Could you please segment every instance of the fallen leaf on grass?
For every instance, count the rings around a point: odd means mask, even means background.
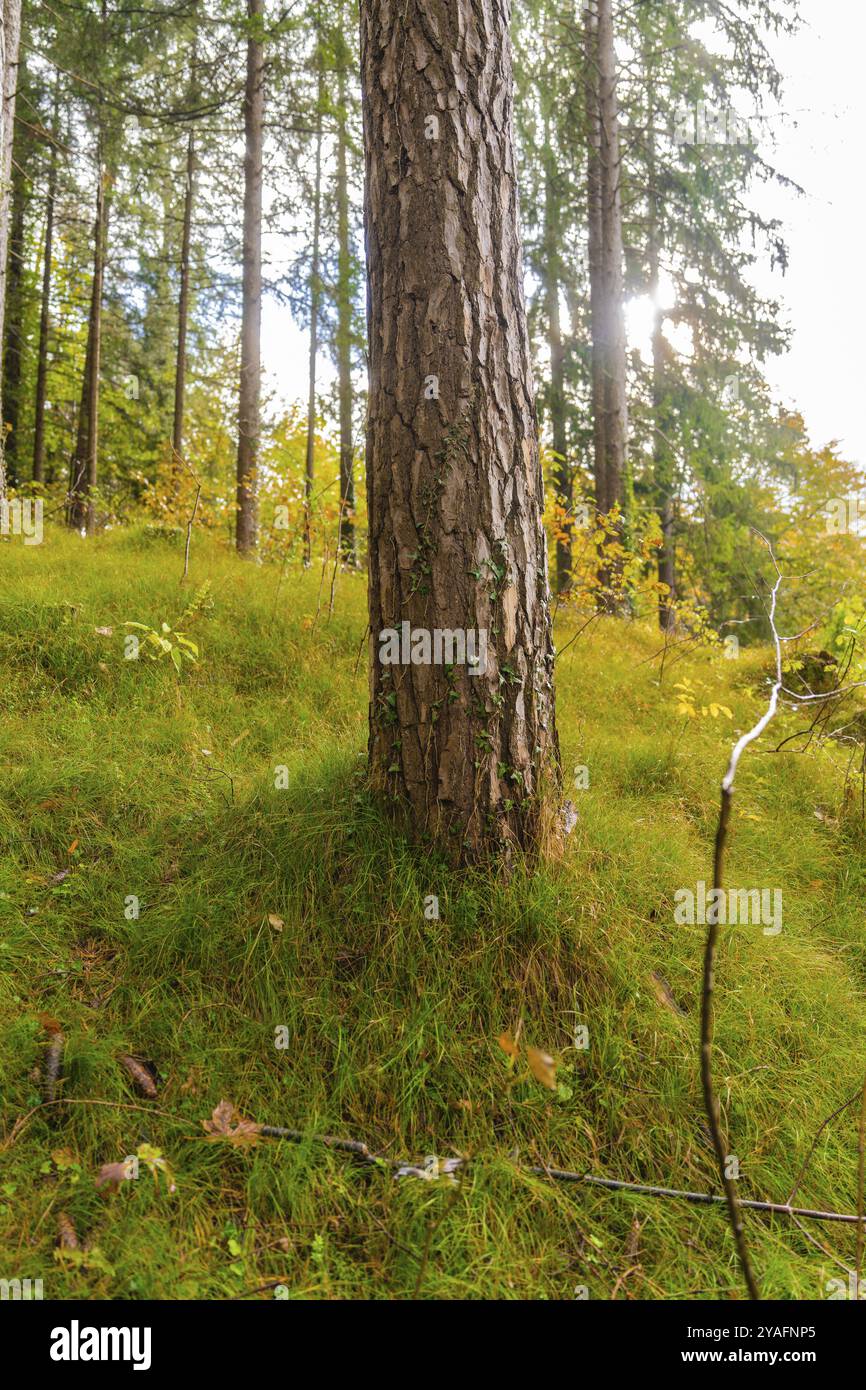
[[[134,1176],[136,1163],[131,1157],[121,1161],[102,1165],[95,1181],[96,1188],[100,1191],[107,1189],[111,1191],[117,1191],[122,1183],[131,1180]]]
[[[527,1046],[527,1060],[531,1071],[536,1080],[549,1089],[556,1090],[556,1065],[553,1058],[547,1053],[542,1050]]]
[[[135,1089],[143,1096],[150,1099],[157,1099],[156,1070],[152,1063],[146,1062],[139,1058],[124,1054],[117,1058],[120,1064],[132,1079]]]
[[[210,1142],[225,1140],[236,1147],[257,1144],[262,1126],[241,1116],[232,1102],[223,1100],[214,1108],[211,1119],[201,1122]]]
[[[677,1003],[667,982],[660,974],[654,971],[650,976],[652,987],[658,1001],[679,1015],[685,1015],[685,1010]]]
[[[75,1227],[70,1217],[64,1210],[58,1213],[58,1232],[56,1244],[61,1249],[76,1250],[80,1247]]]
[[[267,919],[272,928],[277,931],[282,932],[285,924],[283,919],[277,915],[269,912]]]
[[[55,1101],[57,1084],[62,1078],[62,1068],[65,1043],[64,1035],[58,1028],[50,1030],[50,1040],[46,1050],[44,1066],[44,1099],[47,1104]]]

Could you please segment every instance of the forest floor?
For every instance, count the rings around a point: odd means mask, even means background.
[[[194,538],[190,582],[181,590],[182,548],[133,530],[87,541],[52,530],[41,547],[3,544],[0,645],[3,716],[0,738],[0,1023],[0,1278],[43,1278],[45,1298],[571,1299],[584,1286],[592,1299],[738,1298],[743,1290],[724,1209],[552,1181],[526,1172],[535,1163],[686,1190],[719,1191],[698,1084],[698,1022],[704,929],[674,923],[674,891],[710,877],[719,783],[735,732],[752,724],[765,700],[771,653],[669,655],[662,681],[653,626],[599,619],[557,661],[558,716],[566,784],[580,815],[561,857],[532,873],[455,872],[403,843],[366,797],[365,579],[341,573],[329,621],[329,577],[278,570],[240,561],[214,540]],[[728,864],[729,884],[783,888],[784,930],[770,937],[758,926],[723,928],[716,984],[715,1073],[742,1196],[786,1202],[822,1120],[860,1090],[866,1053],[866,863],[858,794],[844,796],[846,754],[768,754],[807,717],[786,712],[741,765]],[[747,1232],[764,1298],[820,1299],[854,1260],[855,1228],[747,1212]],[[856,1211],[859,1100],[824,1127],[796,1193],[802,1206]],[[200,650],[197,665],[124,658],[125,621],[170,626],[206,579],[213,604],[185,626]],[[358,1139],[389,1159],[464,1156],[456,1181],[400,1176],[317,1143],[323,1133]],[[304,1131],[305,1141],[212,1139],[201,1125],[226,1100],[247,1120]],[[673,683],[686,680],[733,715],[683,717]],[[141,1096],[117,1060],[122,1053],[153,1061],[160,1077],[156,1098]],[[56,1105],[40,1108],[47,1049],[60,1028],[64,1043]],[[99,1168],[139,1154],[139,1178],[97,1191]],[[554,1057],[555,1091],[526,1067],[526,1044]],[[560,649],[579,625],[566,611],[556,622]],[[59,1228],[72,1225],[80,1247],[55,1249]],[[570,791],[575,764],[589,767],[590,788]],[[439,897],[439,921],[423,915],[429,894]],[[516,1062],[497,1039],[519,1035]],[[574,1047],[577,1027],[587,1028],[589,1048]]]

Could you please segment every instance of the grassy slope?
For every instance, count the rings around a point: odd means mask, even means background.
[[[660,691],[653,632],[613,621],[583,635],[557,664],[563,765],[588,764],[592,787],[573,794],[582,815],[562,860],[528,877],[457,876],[405,846],[378,816],[362,790],[366,676],[354,669],[365,622],[363,579],[341,575],[334,619],[314,621],[320,577],[290,574],[275,605],[276,576],[196,538],[191,587],[211,578],[216,608],[194,626],[202,661],[179,680],[170,665],[123,660],[121,623],[178,617],[180,552],[127,533],[89,543],[52,531],[41,548],[1,547],[0,670],[3,691],[0,904],[3,1130],[40,1099],[31,1073],[45,1053],[40,1010],[60,1019],[67,1041],[63,1096],[143,1107],[76,1105],[35,1114],[1,1155],[0,1276],[44,1277],[46,1297],[226,1298],[281,1278],[294,1298],[412,1297],[444,1298],[569,1298],[584,1283],[594,1298],[729,1297],[741,1289],[723,1211],[540,1181],[516,1169],[512,1156],[639,1181],[706,1190],[716,1185],[699,1096],[696,1037],[703,930],[673,925],[673,891],[707,876],[719,778],[733,731],[754,719],[767,652],[732,663],[697,657],[671,668]],[[838,814],[842,776],[830,759],[749,755],[742,770],[728,882],[784,888],[785,930],[775,939],[749,927],[725,931],[718,977],[716,1070],[730,1141],[742,1164],[741,1193],[784,1201],[820,1120],[859,1087],[864,1053],[863,845],[852,830],[813,813]],[[258,1121],[353,1136],[392,1156],[463,1153],[474,1159],[456,1188],[391,1177],[319,1148],[266,1141],[246,1152],[206,1141],[199,1124],[224,1097]],[[838,1268],[789,1221],[750,1215],[748,1229],[765,1297],[819,1298]],[[856,1203],[857,1105],[825,1129],[797,1200],[851,1210]],[[109,1199],[94,1190],[95,1172],[148,1141],[174,1165],[178,1191],[158,1190],[146,1173]],[[522,1038],[557,1055],[561,1093],[512,1077],[496,1036],[522,1019]],[[695,720],[683,734],[670,683],[688,674],[734,710],[734,721]],[[156,1103],[137,1098],[114,1059],[125,1050],[156,1060],[164,1081]],[[53,1258],[60,1209],[103,1255],[87,1269]],[[826,1226],[813,1233],[851,1259],[852,1229]],[[442,920],[424,921],[422,898],[438,894]],[[660,999],[651,972],[662,973],[680,1010]],[[589,1052],[572,1047],[575,1022],[589,1025]],[[127,894],[142,899],[139,921],[123,917]],[[274,790],[276,764],[289,767],[290,788]],[[276,1026],[289,1027],[289,1050],[274,1048]]]

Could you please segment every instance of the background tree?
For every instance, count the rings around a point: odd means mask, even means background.
[[[8,254],[12,152],[17,84],[17,73],[20,38],[21,10],[20,0],[2,0],[2,25],[0,29],[0,80],[2,87],[0,94],[0,186],[0,352],[4,341],[5,306],[7,294],[7,262]],[[0,396],[0,501],[6,497],[5,426],[2,398]]]
[[[243,268],[240,381],[238,424],[236,545],[244,553],[255,546],[257,535],[257,476],[260,424],[262,257],[262,184],[264,100],[263,0],[248,0],[249,31],[247,41],[247,76],[244,97],[244,126],[245,130]]]

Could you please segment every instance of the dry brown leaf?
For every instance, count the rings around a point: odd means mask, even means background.
[[[44,1099],[47,1104],[55,1101],[57,1084],[61,1078],[65,1040],[60,1030],[51,1032],[50,1039],[46,1049],[44,1065]]]
[[[556,1064],[551,1056],[542,1050],[527,1046],[527,1060],[531,1071],[536,1080],[549,1089],[556,1090]]]
[[[158,1092],[154,1076],[146,1064],[139,1058],[124,1054],[117,1058],[120,1064],[132,1079],[135,1089],[143,1096],[150,1099],[157,1099]]]
[[[134,1162],[128,1158],[119,1162],[103,1164],[95,1181],[97,1190],[107,1189],[111,1191],[117,1191],[122,1183],[132,1179],[134,1171]]]
[[[212,1118],[201,1122],[211,1142],[225,1140],[234,1146],[239,1147],[257,1143],[262,1126],[242,1117],[232,1102],[223,1100],[213,1109]]]
[[[639,1258],[640,1237],[642,1229],[642,1224],[636,1215],[632,1221],[630,1232],[626,1244],[625,1251],[627,1259],[632,1262]]]
[[[75,1250],[79,1248],[79,1242],[75,1227],[69,1215],[64,1211],[59,1211],[58,1216],[58,1226],[57,1245],[60,1249]]]
[[[658,1001],[679,1015],[684,1015],[685,1011],[676,1001],[666,980],[658,972],[651,972],[650,979],[654,992]]]

